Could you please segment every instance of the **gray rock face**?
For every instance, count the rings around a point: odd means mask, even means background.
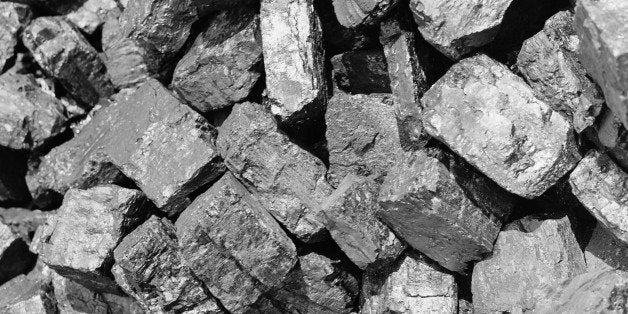
[[[281,287],[287,275],[296,262],[296,250],[291,241],[279,225],[263,207],[231,174],[227,173],[206,192],[199,196],[181,215],[176,222],[177,234],[182,251],[183,263],[189,267],[194,274],[221,303],[230,312],[242,312],[255,303],[263,293],[272,288]],[[206,267],[213,264],[220,267]]]
[[[336,86],[343,91],[353,94],[390,93],[390,82],[385,57],[382,51],[378,49],[362,50],[346,52],[332,57],[331,61],[333,68],[333,76]]]
[[[628,212],[628,175],[619,168],[607,155],[594,151],[590,151],[571,174],[569,180],[574,194],[578,199],[603,226],[620,240],[628,244],[628,221],[625,219]]]
[[[24,275],[20,275],[0,287],[0,312],[10,314],[33,313],[52,314],[57,313],[56,303],[52,286],[48,283],[38,280],[34,280]]]
[[[25,243],[30,243],[32,236],[38,227],[46,222],[48,218],[55,215],[55,211],[47,211],[43,212],[39,210],[30,210],[22,208],[0,208],[0,222],[1,222],[9,227],[15,235],[19,236]]]
[[[544,29],[531,38],[525,41],[517,58],[517,66],[527,81],[535,91],[538,98],[569,119],[577,132],[581,132],[587,127],[593,124],[602,107],[604,101],[595,84],[586,75],[586,71],[578,59],[577,52],[580,43],[573,26],[573,14],[568,11],[561,11],[546,21]]]
[[[425,128],[428,133],[444,143],[478,169],[508,191],[529,198],[539,196],[575,166],[580,157],[576,148],[571,127],[564,117],[554,113],[548,105],[536,98],[528,85],[521,79],[513,74],[504,66],[484,55],[478,55],[464,60],[453,66],[424,96],[422,100],[425,107],[423,118]]]
[[[66,194],[64,201],[57,214],[42,227],[41,236],[42,240],[39,252],[42,259],[47,265],[61,275],[69,278],[97,291],[106,291],[117,292],[116,286],[111,279],[106,276],[112,262],[113,250],[123,237],[137,225],[149,214],[146,210],[146,199],[141,192],[110,185],[104,185],[85,190],[70,189]]]
[[[435,265],[417,252],[410,252],[401,257],[399,261],[382,270],[378,269],[367,271],[364,277],[361,314],[390,313],[457,313],[458,297],[458,288],[453,275],[444,272],[439,266]]]
[[[149,219],[124,238],[114,250],[115,263],[112,269],[116,282],[126,292],[138,301],[143,308],[148,312],[217,313],[221,313],[212,297],[207,294],[201,283],[192,274],[189,268],[182,263],[185,257],[181,255],[181,250],[178,245],[175,228],[171,222],[164,218],[158,218],[152,215]]]
[[[586,268],[584,257],[574,235],[568,217],[563,218],[542,220],[535,218],[524,218],[509,225],[499,234],[491,257],[477,263],[474,268],[472,279],[473,307],[475,311],[481,313],[508,311],[518,311],[531,309],[538,300],[542,299],[543,290],[585,272]]]
[[[142,47],[139,46],[136,41],[124,36],[120,27],[119,19],[115,18],[110,18],[104,23],[102,31],[102,45],[105,57],[104,61],[107,67],[112,82],[115,87],[122,88],[127,88],[136,86],[147,80],[150,76],[148,60],[148,56]]]
[[[628,43],[625,39],[625,35],[628,31],[628,3],[621,0],[606,0],[600,1],[584,0],[578,2],[576,6],[575,27],[580,40],[580,59],[590,75],[594,78],[603,90],[607,104],[619,119],[623,122],[624,126],[628,126],[628,66],[625,61],[628,56]]]
[[[71,280],[54,273],[52,276],[52,283],[54,291],[54,296],[57,303],[57,308],[60,314],[81,313],[91,313],[106,314],[108,309],[107,305],[99,294],[94,292]]]
[[[300,120],[321,111],[325,95],[324,62],[324,53],[322,49],[322,33],[319,19],[314,9],[312,0],[262,0],[260,14],[260,26],[262,38],[267,91],[272,113],[278,116],[286,122]]]
[[[65,15],[65,18],[71,22],[82,31],[88,34],[94,34],[98,28],[104,24],[108,19],[113,18],[117,19],[121,13],[121,9],[118,5],[116,0],[87,0],[77,9]]]
[[[606,230],[602,225],[598,224],[594,230],[584,252],[587,265],[587,271],[589,272],[613,269],[628,271],[628,259],[625,258],[628,256],[628,246],[625,242],[620,241],[613,235]]]
[[[379,184],[369,178],[359,177],[349,173],[341,182],[338,187],[327,199],[323,204],[323,211],[326,219],[325,224],[333,239],[344,252],[350,260],[360,268],[364,269],[369,266],[394,261],[404,248],[392,231],[377,219],[375,215],[379,208],[377,200],[379,188]]]
[[[513,0],[475,0],[471,1],[461,0],[410,0],[410,6],[419,30],[425,39],[440,51],[451,59],[458,60],[464,55],[492,41],[496,36],[506,11]]]
[[[90,106],[98,102],[101,97],[109,97],[113,92],[113,88],[105,66],[98,53],[72,25],[60,17],[41,17],[34,20],[24,31],[22,35],[22,41],[32,54],[37,63],[51,76],[55,78],[78,100]]]
[[[346,27],[355,27],[362,24],[364,25],[375,24],[385,15],[397,6],[400,1],[396,0],[333,0],[334,10],[339,22]]]
[[[352,173],[364,176],[373,176],[381,181],[390,165],[390,160],[403,151],[400,143],[397,122],[395,117],[393,101],[389,95],[382,94],[362,95],[351,95],[339,93],[330,99],[325,116],[327,128],[326,135],[330,166],[327,175],[328,181],[335,186],[348,174]]]
[[[255,68],[262,62],[262,45],[259,30],[259,18],[252,9],[245,7],[218,13],[211,17],[210,22],[205,29],[196,39],[189,51],[179,62],[175,70],[172,84],[175,90],[193,107],[202,112],[206,112],[230,106],[245,99],[249,94],[261,75]]]
[[[15,57],[15,51],[18,41],[18,37],[23,28],[29,23],[32,16],[32,13],[28,5],[8,2],[1,2],[0,5],[0,62],[0,73],[4,72],[11,58]]]
[[[628,132],[622,123],[609,109],[602,111],[598,120],[597,131],[597,138],[599,142],[599,148],[606,151],[606,153],[613,157],[617,164],[624,169],[628,169]]]
[[[293,234],[302,240],[311,241],[319,240],[324,227],[320,219],[321,204],[332,189],[325,180],[325,166],[320,160],[290,141],[286,135],[279,131],[271,114],[265,111],[262,106],[252,103],[242,103],[234,106],[232,112],[220,128],[216,144],[228,168],[259,200],[268,211]]]

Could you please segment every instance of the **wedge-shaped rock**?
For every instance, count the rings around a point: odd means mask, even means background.
[[[313,0],[262,0],[260,14],[260,26],[262,38],[267,91],[272,113],[287,121],[295,121],[322,112],[325,94],[324,61],[324,53],[322,49],[322,33],[319,19],[313,7]]]
[[[391,230],[376,218],[376,212],[380,209],[377,201],[379,186],[374,180],[349,174],[341,182],[338,187],[326,200],[323,204],[323,211],[326,219],[325,224],[333,239],[352,262],[362,269],[375,265],[394,261],[404,247]]]
[[[104,53],[104,60],[113,85],[119,88],[128,88],[136,86],[147,80],[150,76],[148,56],[142,47],[134,40],[126,37],[122,32],[118,18],[110,18],[104,23],[102,31],[102,45]]]
[[[620,240],[628,244],[628,194],[628,175],[619,168],[607,155],[594,151],[590,151],[571,174],[569,180],[574,194],[578,199],[603,226]]]
[[[47,265],[61,275],[74,280],[96,291],[117,291],[116,285],[107,275],[113,261],[113,250],[126,234],[141,222],[148,214],[146,206],[147,201],[143,194],[136,190],[127,189],[111,185],[104,185],[85,190],[71,189],[66,193],[63,204],[58,211],[57,216],[47,222],[41,232],[42,242],[39,250],[40,256]]]
[[[628,31],[628,2],[621,0],[605,0],[599,1],[589,0],[577,1],[576,9],[575,24],[576,31],[580,39],[580,60],[589,73],[602,88],[607,104],[624,125],[628,127],[628,66],[626,62],[628,55],[628,42],[624,36]]]
[[[430,261],[422,255],[416,252],[410,252],[405,254],[394,264],[382,269],[374,269],[365,273],[362,295],[363,301],[361,313],[365,314],[388,313],[457,313],[458,297],[458,288],[453,275],[446,273],[442,268]]]
[[[332,57],[331,61],[333,68],[333,75],[336,86],[343,91],[353,94],[390,93],[390,81],[385,57],[381,49],[350,51]]]
[[[23,4],[7,2],[1,2],[0,7],[0,74],[5,70],[11,59],[15,57],[15,49],[18,43],[18,37],[23,28],[29,23],[32,16],[32,13],[29,6]]]
[[[624,169],[628,169],[628,132],[620,120],[609,110],[605,108],[598,118],[598,123],[596,127],[597,131],[597,139],[599,142],[599,148],[603,150],[608,154],[613,157],[617,164]]]
[[[616,269],[624,271],[628,271],[628,259],[625,257],[628,256],[628,244],[618,240],[615,236],[608,232],[602,225],[598,224],[595,228],[587,245],[584,252],[587,265],[587,271],[591,272],[603,270]]]
[[[175,228],[171,222],[164,218],[158,218],[152,215],[149,219],[124,238],[114,250],[115,263],[112,269],[116,282],[122,289],[138,301],[147,312],[222,313],[218,308],[213,298],[206,293],[202,283],[193,276],[189,268],[184,265],[183,260],[187,258],[181,255],[181,250],[178,245]]]
[[[339,22],[346,27],[355,27],[362,24],[364,25],[375,24],[384,16],[397,6],[400,1],[396,0],[333,0],[334,10]]]
[[[494,214],[480,208],[471,200],[446,167],[435,158],[430,157],[423,151],[401,154],[390,169],[379,194],[381,209],[378,214],[383,221],[411,246],[429,257],[451,271],[465,272],[467,263],[481,259],[483,255],[492,251],[494,241],[498,234],[501,224]]]
[[[108,19],[112,18],[117,19],[122,12],[116,0],[87,0],[77,9],[65,15],[65,18],[71,22],[82,31],[90,35],[95,33],[97,29],[105,23]]]
[[[0,222],[0,286],[12,278],[26,272],[35,264],[36,256],[32,254],[28,251],[28,247],[22,239],[11,231],[10,227]]]
[[[499,234],[492,256],[476,264],[473,271],[472,282],[473,303],[475,311],[480,313],[527,310],[532,308],[542,295],[543,289],[550,287],[585,272],[586,268],[584,257],[573,233],[569,220],[566,216],[561,218],[543,220],[531,217],[521,219],[509,225]]]
[[[538,98],[571,121],[576,131],[580,132],[594,123],[596,115],[601,111],[604,100],[603,96],[597,89],[595,83],[586,76],[586,71],[580,63],[577,53],[579,41],[573,26],[573,14],[568,11],[561,11],[553,16],[546,22],[543,30],[524,42],[517,59],[517,66],[526,80],[535,91]]]
[[[256,69],[262,60],[262,46],[259,30],[259,18],[250,7],[224,11],[212,16],[210,22],[204,30],[196,39],[192,47],[179,62],[175,70],[172,84],[175,90],[193,107],[202,113],[230,106],[245,99],[250,93],[260,77],[260,72]]]
[[[556,113],[546,104],[535,97],[530,87],[520,78],[509,71],[507,67],[483,55],[478,55],[464,60],[453,66],[423,97],[422,101],[425,107],[423,121],[427,132],[445,144],[505,189],[522,197],[532,198],[540,195],[572,169],[580,158],[575,145],[572,128],[564,117]]]
[[[338,92],[329,102],[325,116],[327,128],[326,134],[330,165],[327,176],[330,183],[335,186],[348,174],[353,173],[365,176],[373,176],[381,181],[390,165],[390,160],[403,151],[400,143],[397,122],[395,117],[393,99],[387,94],[371,95],[350,95]]]
[[[53,314],[58,313],[54,294],[52,286],[47,282],[31,279],[23,274],[0,286],[0,312],[8,314],[36,313],[47,314]]]
[[[296,262],[296,250],[292,242],[274,219],[263,207],[231,174],[227,173],[206,192],[201,195],[181,214],[176,223],[178,239],[183,251],[183,261],[228,311],[241,312],[257,301],[261,294],[272,288],[281,287],[287,275]],[[213,264],[217,267],[206,267]]]
[[[258,199],[269,212],[292,233],[303,240],[312,241],[319,239],[323,230],[323,225],[319,218],[322,202],[331,192],[331,188],[325,181],[325,167],[320,160],[290,141],[288,137],[279,130],[271,114],[265,111],[261,105],[250,103],[236,104],[231,113],[221,126],[216,143],[227,166]]]
[[[23,31],[22,40],[37,62],[49,75],[57,79],[65,88],[71,94],[78,100],[90,106],[98,102],[100,98],[110,96],[114,91],[106,68],[98,53],[80,33],[75,27],[60,17],[41,17],[36,19]]]
[[[21,208],[0,208],[0,221],[9,227],[14,234],[18,236],[28,244],[31,240],[31,238],[39,226],[45,224],[49,217],[54,216],[56,212],[54,211],[48,211],[32,210]]]

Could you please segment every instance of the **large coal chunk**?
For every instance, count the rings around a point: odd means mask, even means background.
[[[41,17],[34,20],[24,31],[22,35],[22,41],[32,54],[37,63],[51,76],[55,78],[78,100],[89,106],[96,104],[100,98],[110,96],[114,91],[106,68],[98,53],[72,24],[60,17]]]
[[[23,28],[29,23],[32,16],[32,13],[29,6],[23,4],[7,2],[0,2],[0,73],[4,72],[11,61],[15,56],[15,54],[19,36]]]
[[[331,192],[331,188],[325,180],[325,166],[320,160],[289,140],[285,134],[278,130],[277,124],[270,113],[265,111],[261,105],[252,103],[235,104],[232,112],[221,126],[216,143],[226,165],[259,200],[268,211],[294,235],[305,241],[320,240],[324,228],[319,216],[322,202]]]
[[[333,76],[337,87],[346,92],[354,94],[385,93],[390,93],[390,82],[385,58],[383,52],[379,49],[374,49],[370,50],[362,50],[346,52],[332,57],[331,61],[333,68]]]
[[[375,24],[388,13],[402,1],[394,0],[333,0],[334,11],[340,24],[346,27],[355,27],[361,25]]]
[[[538,197],[575,166],[580,157],[576,148],[572,129],[568,121],[559,114],[555,114],[549,106],[535,97],[532,90],[523,80],[512,73],[503,65],[482,54],[464,60],[455,65],[424,95],[422,102],[425,107],[423,119],[426,132],[444,143],[478,169],[508,191],[527,198]]]

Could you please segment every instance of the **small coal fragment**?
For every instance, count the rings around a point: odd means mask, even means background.
[[[87,0],[77,9],[65,15],[65,18],[71,22],[82,31],[87,34],[94,34],[108,19],[113,18],[117,19],[121,13],[121,9],[119,8],[116,0]]]
[[[602,225],[598,223],[585,249],[585,258],[587,265],[587,271],[590,272],[603,270],[616,269],[624,271],[628,271],[628,259],[625,258],[628,256],[628,244],[618,240],[617,238],[605,229]]]
[[[361,25],[366,25],[375,24],[382,18],[398,5],[402,1],[394,0],[333,0],[334,10],[340,24],[346,27],[355,27]]]
[[[29,244],[35,232],[39,226],[45,224],[48,219],[55,214],[55,211],[47,211],[43,212],[39,210],[32,210],[21,208],[0,208],[0,222],[1,222],[9,227],[15,235],[19,236],[25,243]]]
[[[12,59],[15,57],[15,50],[18,43],[19,36],[24,27],[30,22],[32,15],[30,7],[23,4],[7,2],[0,2],[0,73],[4,72]]]
[[[385,57],[383,53],[380,49],[374,49],[372,50],[362,50],[346,52],[332,57],[331,61],[333,68],[333,75],[336,86],[343,91],[348,93],[355,94],[386,93],[390,93],[390,82]]]
[[[102,45],[104,53],[104,60],[113,85],[118,88],[131,88],[139,85],[148,79],[151,75],[148,62],[148,56],[142,47],[141,47],[132,39],[125,37],[121,29],[119,19],[115,18],[110,18],[104,23],[102,33]]]

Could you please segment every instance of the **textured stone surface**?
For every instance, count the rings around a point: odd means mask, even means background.
[[[429,261],[422,255],[416,252],[410,252],[401,257],[398,262],[384,269],[377,269],[366,272],[363,285],[362,306],[360,313],[366,314],[387,313],[457,313],[458,297],[458,288],[453,276],[445,272],[438,266]]]
[[[111,18],[117,18],[121,14],[121,10],[116,0],[87,0],[77,9],[65,15],[65,18],[71,22],[82,31],[88,34],[94,34],[98,28],[104,24],[104,22]]]
[[[0,208],[0,222],[1,222],[9,227],[15,235],[19,236],[24,242],[29,243],[34,233],[38,227],[46,222],[49,217],[55,215],[55,211],[47,211],[43,212],[39,210],[32,210],[21,208]]]
[[[380,185],[371,179],[350,174],[341,181],[338,187],[323,203],[323,210],[325,217],[325,224],[333,239],[352,262],[362,269],[372,265],[393,261],[400,254],[404,247],[390,229],[378,220],[375,215],[379,207],[377,200]]]
[[[34,263],[36,257],[28,252],[28,248],[21,238],[12,232],[10,227],[0,222],[0,285],[14,277],[29,270],[29,269]]]
[[[574,235],[568,217],[542,220],[538,218],[528,217],[517,221],[509,225],[498,236],[492,256],[476,264],[473,270],[472,282],[473,304],[475,311],[481,313],[524,310],[531,309],[540,298],[544,289],[585,272],[586,268],[584,257]]]
[[[319,19],[314,9],[312,0],[262,0],[260,14],[260,26],[262,38],[267,91],[272,113],[287,121],[294,121],[311,115],[321,110],[325,95],[324,60],[322,45],[322,33]]]
[[[467,263],[481,259],[483,255],[492,251],[493,243],[499,231],[501,224],[489,209],[482,209],[466,196],[465,190],[457,183],[455,178],[441,162],[422,151],[401,154],[391,167],[380,192],[380,201],[381,209],[378,214],[383,221],[411,246],[425,254],[449,270],[465,273]]]
[[[336,86],[343,91],[353,94],[390,93],[390,80],[388,74],[387,66],[384,54],[380,49],[374,49],[370,50],[362,50],[346,52],[332,57],[331,61],[333,68],[333,76]]]
[[[599,142],[599,148],[606,151],[606,153],[613,157],[617,164],[624,169],[628,169],[628,132],[622,123],[610,110],[606,109],[600,115],[598,119],[598,123],[596,127],[597,131],[597,139]]]
[[[628,271],[628,259],[625,257],[628,256],[628,244],[618,240],[615,236],[608,232],[601,224],[597,224],[587,245],[584,252],[587,265],[587,271],[591,272],[600,270],[617,269],[624,271]]]
[[[183,312],[220,313],[214,300],[205,291],[200,281],[195,278],[188,267],[184,266],[183,261],[186,257],[181,255],[181,250],[178,245],[175,228],[171,222],[164,218],[158,218],[152,215],[149,219],[124,238],[114,250],[115,265],[111,268],[117,284],[141,304],[144,309],[149,312]]]
[[[470,1],[462,0],[410,0],[410,6],[419,30],[425,39],[443,53],[452,59],[457,60],[467,53],[492,41],[496,36],[505,13],[513,0],[474,0]]]
[[[112,262],[113,250],[123,237],[147,216],[146,207],[146,199],[141,192],[110,185],[104,185],[85,190],[72,189],[66,193],[63,204],[58,211],[58,215],[48,221],[42,228],[42,242],[39,250],[40,256],[45,263],[61,275],[72,279],[94,290],[116,292],[117,288],[107,274]]]
[[[0,63],[0,74],[4,71],[12,58],[15,56],[15,49],[17,45],[20,32],[22,31],[23,27],[29,23],[33,13],[27,5],[8,2],[1,2],[0,5]]]
[[[108,309],[107,305],[99,294],[90,290],[71,280],[54,273],[52,276],[52,283],[54,291],[54,296],[57,303],[57,308],[60,314],[71,313],[91,313],[106,314]]]
[[[127,88],[136,86],[147,80],[150,75],[149,70],[148,57],[143,48],[139,46],[135,40],[128,38],[124,36],[120,27],[119,19],[115,18],[110,18],[104,23],[102,31],[102,45],[104,53],[104,60],[113,85],[119,88]]]
[[[374,24],[379,21],[382,17],[395,8],[400,1],[396,0],[333,0],[334,10],[339,22],[346,27],[355,27],[361,24]]]
[[[576,149],[571,127],[566,119],[552,110],[549,106],[535,97],[530,87],[520,78],[511,73],[508,68],[484,55],[480,55],[463,60],[454,66],[423,97],[422,101],[425,107],[423,121],[427,132],[445,144],[505,189],[521,196],[529,198],[539,196],[575,166],[580,157]]]
[[[573,124],[575,131],[580,132],[585,128],[593,124],[602,107],[604,100],[595,83],[586,76],[586,71],[578,59],[577,51],[580,44],[573,25],[573,14],[568,11],[561,11],[553,16],[546,22],[543,30],[524,42],[517,59],[517,67],[534,90],[538,98],[566,117]]]
[[[37,62],[49,75],[55,78],[78,100],[90,106],[98,102],[100,98],[110,96],[114,91],[106,68],[98,53],[76,29],[71,24],[60,17],[41,17],[34,20],[23,32],[22,40]]]
[[[590,151],[571,174],[569,180],[574,194],[578,199],[600,223],[620,240],[628,244],[628,175],[619,168],[607,155],[594,151]]]
[[[331,192],[331,188],[325,181],[325,167],[321,161],[289,140],[287,136],[277,129],[277,125],[271,114],[265,111],[261,105],[250,103],[236,104],[231,113],[220,128],[216,144],[226,165],[259,200],[270,213],[292,233],[302,240],[313,241],[319,238],[324,227],[320,219],[321,204]]]
[[[349,173],[353,173],[365,176],[371,175],[380,180],[385,175],[391,160],[402,151],[399,139],[397,122],[395,117],[393,99],[387,94],[357,95],[350,95],[338,92],[329,102],[325,116],[327,128],[326,135],[330,166],[327,176],[329,182],[335,186]]]
[[[602,89],[608,105],[624,124],[624,126],[628,126],[628,65],[625,61],[628,57],[628,41],[624,38],[628,30],[628,2],[621,0],[604,0],[600,1],[584,0],[578,2],[576,6],[575,27],[581,43],[579,57],[590,75],[595,79]]]
[[[39,280],[34,280],[24,275],[20,275],[0,287],[0,311],[3,313],[12,314],[33,313],[52,314],[57,313],[56,302],[54,297],[54,293],[50,284]]]
[[[286,276],[296,262],[296,250],[291,241],[279,225],[263,207],[231,174],[227,173],[206,192],[199,196],[178,218],[176,224],[179,243],[182,248],[183,261],[195,275],[221,303],[227,309],[232,312],[241,312],[256,302],[262,294],[271,288],[281,287]],[[218,267],[207,267],[207,265],[221,265]]]
[[[238,9],[224,11],[212,16],[210,22],[194,42],[191,48],[179,62],[175,70],[172,84],[175,90],[193,107],[202,113],[230,106],[246,98],[260,78],[260,74],[257,68],[262,60],[262,46],[259,30],[259,18],[252,9],[245,7]]]

